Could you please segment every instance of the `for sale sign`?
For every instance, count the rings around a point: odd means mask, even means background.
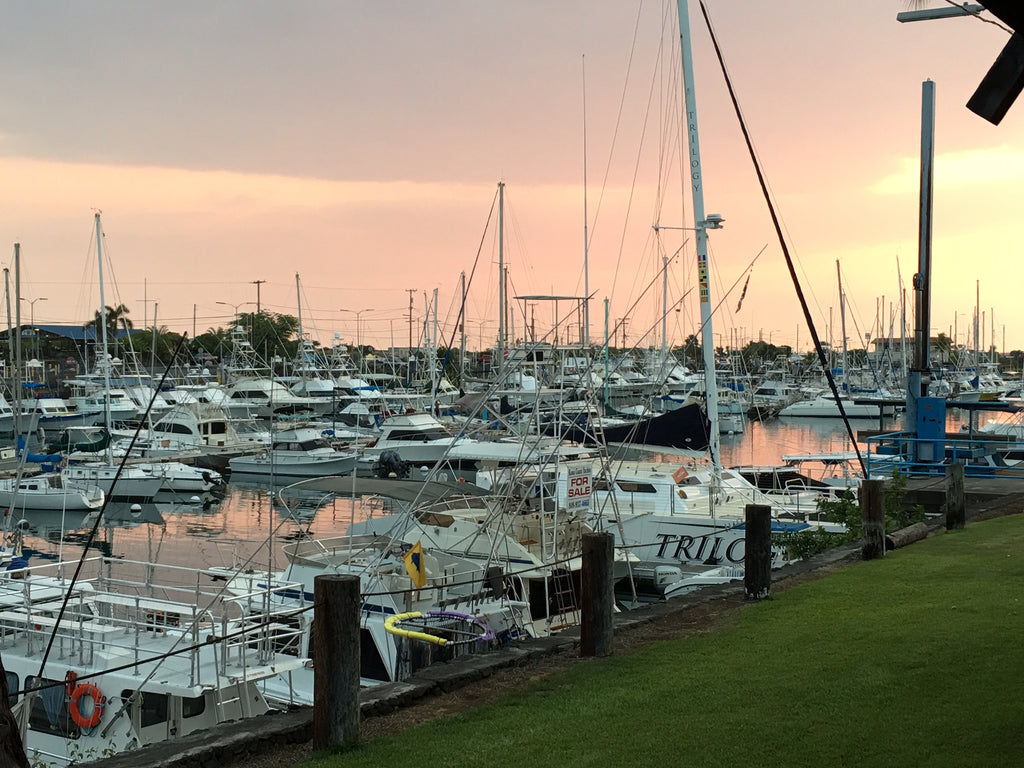
[[[567,486],[567,494],[565,506],[566,510],[570,512],[589,509],[590,503],[590,496],[593,483],[591,467],[587,466],[568,467]]]

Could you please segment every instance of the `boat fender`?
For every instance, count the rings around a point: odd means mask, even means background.
[[[91,683],[84,683],[77,686],[70,696],[69,711],[71,718],[80,728],[87,729],[94,728],[101,721],[106,701],[98,687]],[[79,700],[86,696],[93,700],[92,714],[88,717],[83,715],[79,707]]]

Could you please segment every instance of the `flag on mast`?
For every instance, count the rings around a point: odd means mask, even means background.
[[[737,314],[740,310],[746,293],[750,278],[749,273],[748,275],[740,295],[736,310]]]
[[[403,560],[408,574],[413,584],[417,589],[421,589],[426,586],[427,580],[427,573],[425,567],[421,542],[417,541],[403,556]]]

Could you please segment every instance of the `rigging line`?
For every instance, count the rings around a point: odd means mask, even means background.
[[[867,353],[867,345],[865,342],[865,362],[877,388],[883,386],[879,376],[880,372],[877,365]],[[854,327],[858,342],[866,337],[859,324],[856,311],[851,312],[851,321]],[[845,292],[840,298],[844,304],[849,304],[850,300],[845,296]],[[844,366],[844,381],[849,373]],[[847,381],[847,391],[849,391],[849,386]],[[879,333],[884,333],[884,328]],[[841,264],[840,266],[840,272],[842,272]],[[852,309],[856,310],[856,306]]]
[[[719,300],[712,309],[711,315],[714,315],[729,297],[736,288],[745,275],[751,270],[756,262],[769,246],[766,243],[748,265],[741,272],[729,289],[723,293]],[[703,334],[704,324],[702,323],[697,327],[695,335]]]
[[[981,22],[991,24],[1008,34],[1012,35],[1014,31],[997,20],[987,18],[982,16],[980,11],[976,11],[967,7],[966,3],[961,3],[954,0],[944,0],[947,4],[958,8],[965,12],[965,14],[971,16]]]
[[[490,226],[498,196],[498,190],[496,189],[492,201],[471,270],[465,285],[465,294],[468,296],[482,252]],[[460,306],[455,325],[453,326],[441,368],[442,373],[447,369],[455,337],[460,325],[464,327],[466,321],[465,316],[466,306],[462,296],[460,298]],[[435,399],[440,386],[440,377],[434,391]]]
[[[590,242],[587,243],[588,248],[593,239],[605,192],[607,188],[616,144],[621,125],[633,60],[637,47],[643,4],[642,0],[638,6],[631,45],[620,100],[604,175],[593,219],[594,224],[589,233]]]
[[[38,676],[42,677],[55,639],[58,627],[65,613],[74,589],[86,561],[84,554],[93,543],[95,539],[104,514],[110,502],[112,494],[106,494],[102,505],[84,545],[83,556],[79,560],[65,594],[40,664]],[[181,337],[169,363],[165,367],[160,382],[155,390],[123,456],[109,488],[113,491],[128,460],[144,424],[148,423],[150,412],[157,395],[162,389],[167,379],[173,364],[188,338],[187,332]]]
[[[740,109],[737,96],[725,65],[724,58],[707,9],[704,0],[699,0],[700,6],[739,124],[781,247],[801,308],[815,347],[822,368],[838,407],[864,476],[867,477],[867,469],[848,416],[841,400],[837,386],[826,357],[796,272],[788,246],[782,231],[779,218],[768,191],[767,184],[758,159],[754,151],[751,137]]]
[[[637,184],[643,150],[643,138],[647,132],[647,127],[650,119],[655,90],[655,78],[652,79],[648,95],[647,104],[641,129],[641,140],[638,145],[623,223],[615,269],[613,277],[611,293],[614,297],[615,288],[623,257],[627,229]]]
[[[659,281],[663,272],[676,256],[676,254],[661,266],[640,294],[626,310],[623,314],[623,317],[614,325],[608,334],[612,338],[618,332],[624,322],[636,307]]]

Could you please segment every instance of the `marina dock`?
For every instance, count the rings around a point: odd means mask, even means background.
[[[299,745],[308,742],[312,733],[312,709],[302,709],[270,717],[228,724],[172,742],[154,745],[145,749],[112,757],[96,765],[105,768],[207,768],[218,766],[231,768],[270,750],[281,757],[280,765],[292,765],[287,756]],[[505,667],[526,667],[543,657],[576,653],[579,646],[579,627],[555,635],[520,643],[489,653],[470,655],[420,671],[409,680],[361,690],[360,707],[364,719],[382,715],[416,703],[430,696],[450,695],[463,687],[492,676]],[[723,610],[742,604],[744,589],[742,581],[711,586],[692,594],[613,616],[615,636],[693,611],[700,606],[720,603]],[[968,504],[968,524],[1024,511],[1024,480],[1009,478],[967,478],[966,485]],[[772,572],[772,584],[780,589],[826,575],[837,568],[861,562],[861,546],[858,541]],[[944,501],[944,482],[942,478],[910,479],[907,490],[907,503],[940,504]],[[935,517],[928,523],[934,533],[945,526],[942,517]],[[295,753],[295,763],[306,757]]]

